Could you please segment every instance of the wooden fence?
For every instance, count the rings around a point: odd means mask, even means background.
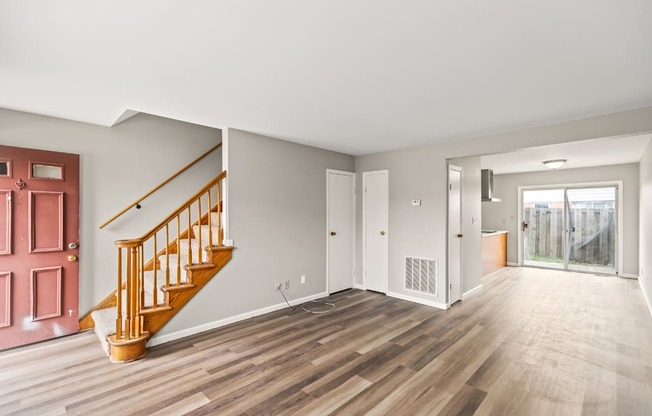
[[[570,263],[609,266],[615,266],[615,233],[614,208],[607,209],[570,209],[570,216],[569,231],[574,227],[574,232],[570,233],[571,241],[568,247]],[[525,208],[524,213],[524,221],[529,224],[525,234],[525,260],[531,260],[562,263],[564,258],[563,247],[564,229],[563,208]]]

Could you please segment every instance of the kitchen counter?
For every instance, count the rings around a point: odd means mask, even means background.
[[[507,242],[508,232],[501,230],[482,230],[482,277],[483,277],[507,265]]]
[[[500,234],[507,234],[508,232],[509,231],[497,230],[483,230],[481,231],[482,235],[481,235],[484,239],[484,237],[488,237]]]

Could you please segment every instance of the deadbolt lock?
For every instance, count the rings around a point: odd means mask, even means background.
[[[78,247],[76,243],[72,242],[71,243],[70,242],[68,246],[69,248],[70,249],[76,249]]]
[[[68,261],[71,262],[73,262],[77,260],[77,256],[75,255],[69,255],[68,257]]]

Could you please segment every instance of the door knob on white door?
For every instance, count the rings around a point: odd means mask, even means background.
[[[380,235],[383,236],[386,234],[385,231],[380,231]]]
[[[335,236],[336,234],[336,232],[332,231],[330,233],[331,236]]]

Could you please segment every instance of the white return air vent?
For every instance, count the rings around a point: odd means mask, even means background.
[[[405,289],[422,293],[437,295],[437,260],[413,257],[405,257]]]

